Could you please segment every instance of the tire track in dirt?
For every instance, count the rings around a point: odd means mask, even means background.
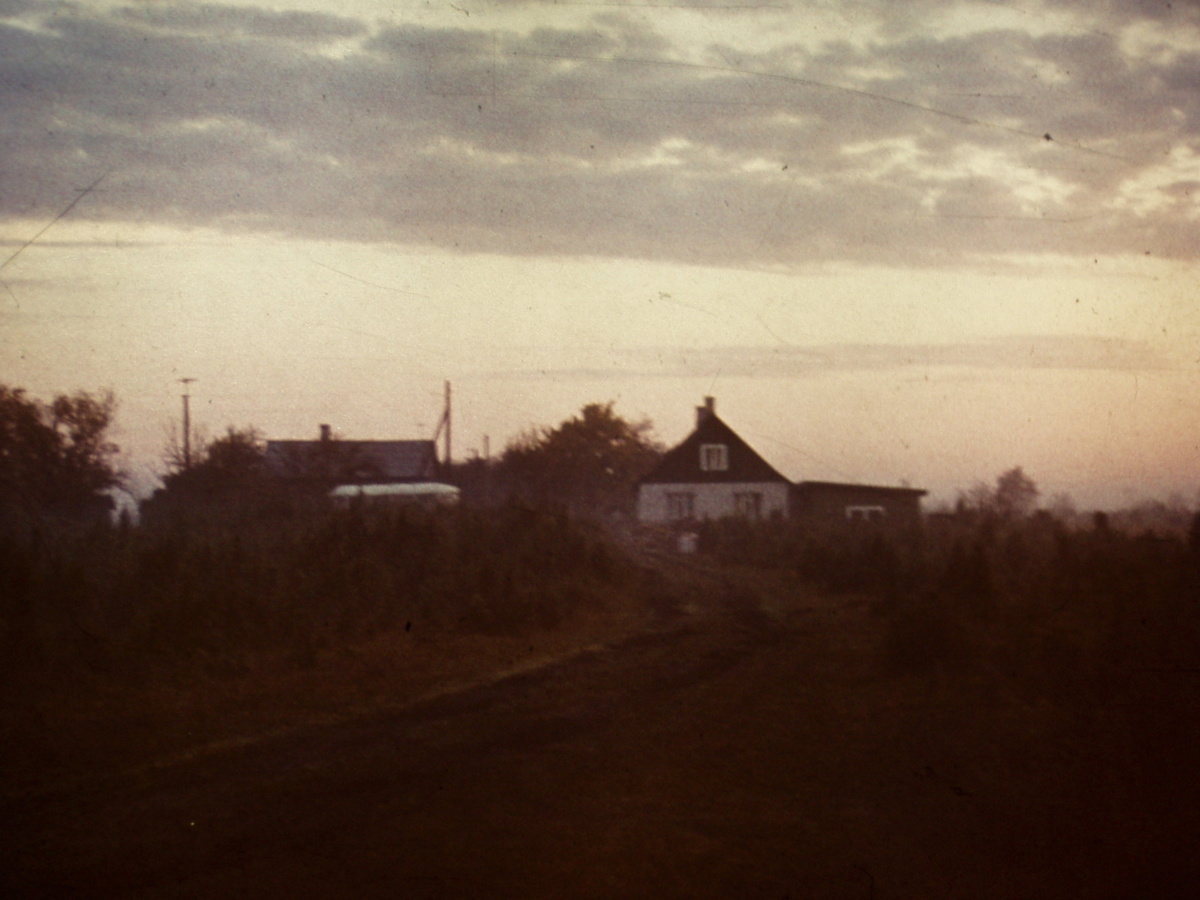
[[[728,674],[764,644],[777,638],[774,622],[745,609],[721,609],[700,621],[686,620],[672,628],[635,635],[610,646],[592,648],[393,708],[342,721],[324,722],[201,749],[86,784],[4,802],[4,818],[19,825],[22,837],[10,847],[18,860],[8,868],[17,894],[54,884],[56,893],[81,885],[122,885],[122,893],[138,885],[152,894],[189,870],[196,876],[241,861],[250,852],[264,853],[261,834],[270,834],[271,852],[286,855],[329,831],[353,826],[355,806],[369,802],[381,782],[408,783],[416,809],[434,797],[419,787],[446,780],[455,770],[488,759],[528,758],[566,744],[585,745],[620,718],[634,717],[672,695]],[[186,850],[198,820],[210,822],[207,850],[198,856]],[[272,810],[290,806],[301,812],[288,823],[280,823]]]

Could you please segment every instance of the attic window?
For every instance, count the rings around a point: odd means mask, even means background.
[[[883,506],[847,506],[845,510],[847,519],[851,521],[883,521],[887,512]]]
[[[702,444],[700,448],[700,467],[702,471],[728,471],[728,457],[727,446],[723,444]]]

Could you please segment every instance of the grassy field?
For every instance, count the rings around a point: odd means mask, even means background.
[[[89,785],[266,745],[318,726],[336,729],[511,681],[513,672],[563,672],[561,694],[539,686],[537,702],[578,707],[612,753],[599,769],[592,737],[570,745],[590,766],[564,768],[553,808],[620,854],[650,853],[665,829],[703,856],[714,897],[758,866],[765,887],[791,884],[781,848],[806,842],[808,896],[870,896],[886,872],[897,896],[1059,896],[1160,896],[1182,884],[1200,824],[1200,783],[1191,773],[1200,731],[1200,603],[1196,554],[1182,539],[1065,528],[1050,520],[955,523],[914,536],[816,534],[777,525],[715,524],[701,531],[701,555],[681,557],[647,551],[560,516],[518,508],[495,512],[454,511],[335,515],[233,531],[111,530],[4,546],[4,797],[37,810],[40,796],[67,798]],[[551,734],[499,711],[484,723],[463,719],[461,740],[473,747],[486,727]],[[605,837],[612,796],[649,818]],[[462,804],[531,804],[529,797],[472,795],[465,785]],[[663,888],[689,872],[640,872],[631,857],[628,878],[649,878]],[[959,892],[953,879],[991,878],[996,891]],[[771,823],[785,837],[758,847],[755,836]],[[514,688],[497,688],[498,710],[511,707]],[[600,846],[590,848],[597,865],[616,865]],[[614,675],[589,670],[611,656]]]

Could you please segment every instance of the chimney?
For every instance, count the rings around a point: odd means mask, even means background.
[[[331,426],[328,424],[322,424],[319,426],[320,432],[320,439],[322,443],[328,443],[331,439]]]
[[[711,396],[706,396],[704,405],[696,407],[696,423],[697,427],[703,424],[709,417],[715,413],[715,399]]]

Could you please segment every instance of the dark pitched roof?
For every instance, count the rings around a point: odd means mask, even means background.
[[[802,481],[795,484],[794,488],[797,492],[818,491],[851,491],[892,496],[925,496],[929,491],[908,487],[897,487],[821,481]]]
[[[268,441],[264,457],[268,471],[275,476],[285,478],[318,478],[357,483],[414,481],[426,479],[433,475],[436,468],[436,447],[432,440],[380,441],[335,440],[331,441],[279,440]]]
[[[714,413],[710,412],[689,436],[680,444],[666,453],[658,465],[642,479],[642,483],[716,483],[745,482],[749,483],[776,482],[788,483],[788,479],[776,470]],[[705,471],[700,468],[700,446],[706,444],[724,444],[728,449],[728,468],[723,471]]]

